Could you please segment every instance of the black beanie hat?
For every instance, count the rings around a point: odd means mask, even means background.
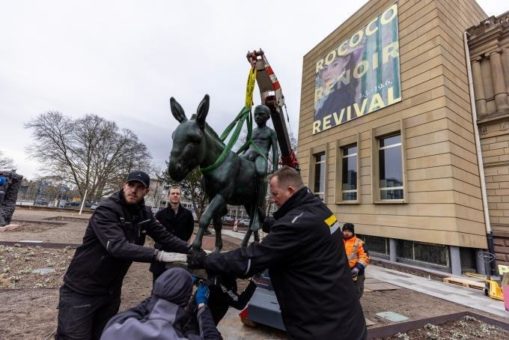
[[[347,230],[349,231],[353,234],[355,234],[354,227],[355,226],[351,223],[345,223],[342,228],[343,231]]]

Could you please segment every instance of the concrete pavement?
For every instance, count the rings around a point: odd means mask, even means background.
[[[366,269],[366,277],[372,278],[426,294],[462,305],[509,319],[509,312],[505,311],[504,303],[490,298],[484,295],[483,291],[475,289],[448,284],[438,281],[429,279],[422,277],[372,265]]]

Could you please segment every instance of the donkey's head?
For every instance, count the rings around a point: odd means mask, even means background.
[[[169,168],[169,173],[172,179],[179,181],[183,180],[194,168],[201,164],[207,151],[206,146],[205,132],[206,124],[205,120],[208,113],[209,105],[209,95],[205,96],[198,106],[196,117],[193,116],[191,120],[188,120],[182,107],[173,97],[170,100],[171,111],[176,120],[180,123],[172,135],[173,143],[170,157]]]

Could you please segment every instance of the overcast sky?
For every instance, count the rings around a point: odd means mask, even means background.
[[[22,126],[41,113],[54,110],[75,118],[92,113],[116,122],[122,128],[131,129],[148,148],[156,165],[162,166],[169,156],[171,135],[177,124],[170,113],[168,101],[172,95],[182,104],[188,115],[193,113],[205,93],[211,94],[211,103],[208,121],[219,132],[233,119],[243,105],[245,86],[249,65],[245,58],[247,50],[263,48],[282,85],[291,119],[291,130],[297,137],[301,78],[303,56],[365,3],[361,1],[316,0],[312,1],[270,0],[248,1],[229,0],[201,1],[154,0],[150,1],[72,1],[0,0],[0,151],[14,160],[19,172],[31,179],[42,173],[43,166],[27,156],[26,147],[31,144],[31,133]],[[506,0],[477,0],[489,15],[499,15],[509,9]]]

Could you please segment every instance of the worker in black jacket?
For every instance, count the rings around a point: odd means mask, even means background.
[[[170,232],[184,241],[188,242],[194,230],[194,219],[191,211],[183,207],[180,202],[181,200],[181,190],[179,186],[171,186],[168,193],[168,207],[164,208],[157,212],[155,216],[158,221]],[[166,269],[165,263],[153,262],[150,267],[150,271],[153,273],[153,283]],[[162,245],[156,242],[155,247],[157,249],[161,249]]]
[[[270,177],[270,190],[272,199],[279,208],[274,214],[275,220],[268,235],[259,243],[225,253],[214,253],[207,256],[202,252],[196,252],[188,256],[189,267],[202,267],[211,273],[230,273],[240,277],[246,277],[260,272],[267,268],[281,309],[282,317],[290,339],[344,339],[353,340],[366,338],[367,332],[362,309],[351,278],[351,274],[345,254],[340,227],[335,217],[329,209],[305,187],[297,170],[285,166]]]
[[[107,321],[118,312],[123,279],[133,261],[142,262],[170,262],[173,258],[167,251],[187,253],[189,248],[186,242],[169,233],[162,225],[155,220],[150,209],[144,206],[144,197],[148,192],[150,178],[145,172],[135,171],[130,173],[121,191],[114,194],[99,205],[90,219],[83,240],[83,244],[78,247],[64,277],[64,284],[60,289],[57,339],[98,339]],[[163,245],[163,251],[143,246],[147,234]]]

